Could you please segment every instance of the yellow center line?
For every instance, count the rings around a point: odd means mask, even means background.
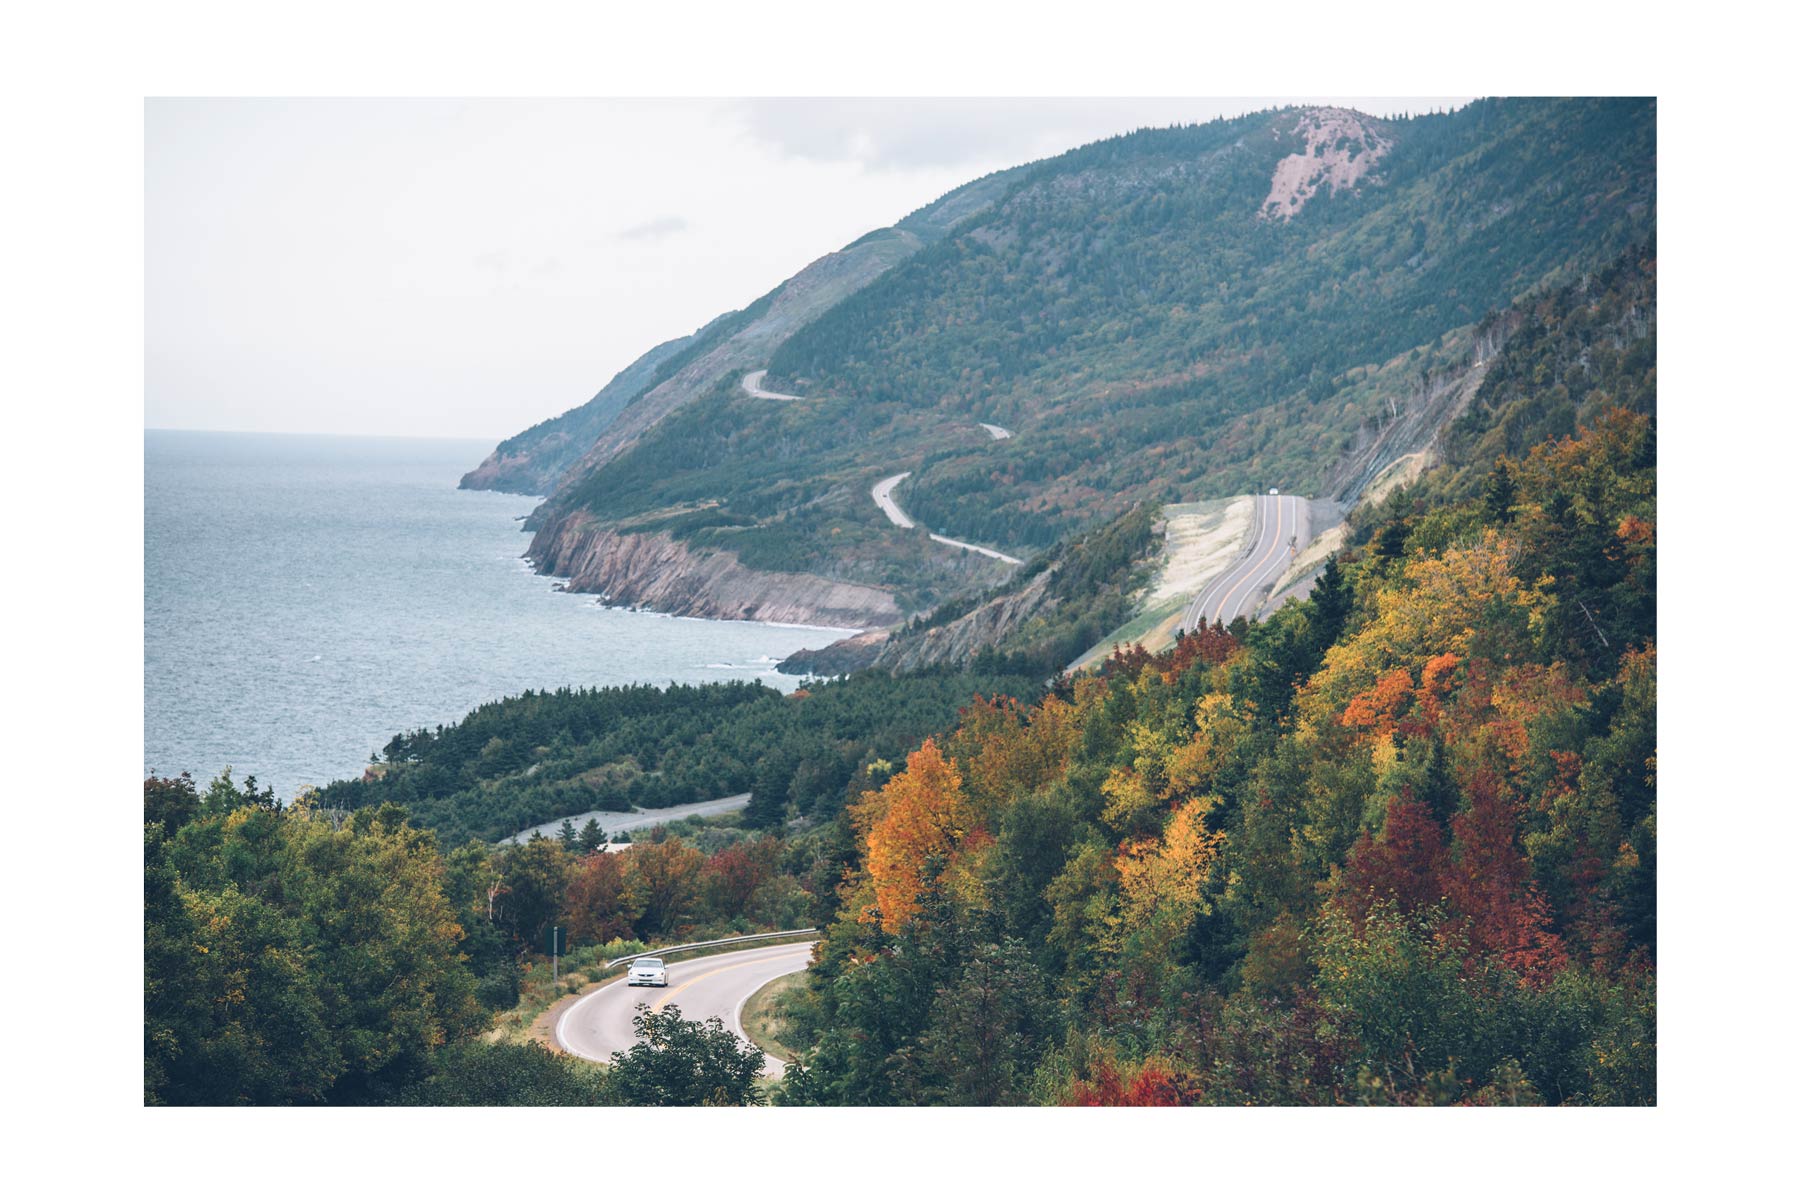
[[[690,979],[677,986],[662,992],[662,996],[650,1006],[653,1011],[659,1012],[680,993],[692,985],[715,975],[735,969],[784,959],[793,953],[791,948],[785,954],[769,956],[754,960],[735,962],[712,970]],[[801,945],[810,953],[811,944]]]
[[[1277,523],[1275,539],[1270,549],[1251,571],[1246,578],[1228,592],[1220,610],[1220,620],[1223,621],[1225,611],[1241,587],[1258,579],[1262,568],[1281,546],[1281,534],[1285,517],[1282,503],[1287,497],[1277,497]]]

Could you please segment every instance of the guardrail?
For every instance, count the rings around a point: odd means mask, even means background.
[[[616,958],[605,963],[605,968],[610,969],[645,956],[650,956],[786,937],[819,933],[817,928],[803,928],[792,930],[740,936],[723,939],[662,947]]]

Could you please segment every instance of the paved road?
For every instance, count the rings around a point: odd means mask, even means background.
[[[635,1043],[631,1020],[639,1003],[658,1011],[671,1004],[678,1006],[683,1018],[702,1021],[718,1016],[729,1030],[748,1043],[741,1025],[741,1008],[748,998],[770,980],[804,970],[811,960],[813,942],[771,946],[707,956],[668,965],[669,986],[659,989],[629,988],[621,978],[580,998],[563,1013],[555,1028],[555,1040],[564,1050],[590,1060],[604,1061]],[[765,1055],[765,1072],[779,1077],[786,1064],[781,1060]]]
[[[761,384],[767,373],[765,369],[748,373],[741,379],[741,385],[744,391],[754,398],[768,400],[795,401],[803,399],[797,396],[767,391],[761,388]]]
[[[708,816],[746,808],[751,797],[749,792],[729,797],[660,809],[627,811],[593,811],[567,816],[578,830],[591,818],[597,821],[604,832],[610,835],[618,832],[641,829],[695,815]],[[503,842],[527,842],[535,831],[554,838],[564,819],[559,817],[548,822],[520,831]]]
[[[907,529],[914,528],[915,523],[892,498],[893,489],[912,474],[909,470],[883,479],[872,487],[871,495],[876,504],[894,525]]]
[[[1309,539],[1308,501],[1301,496],[1256,496],[1257,538],[1242,558],[1201,590],[1182,617],[1182,629],[1192,630],[1216,620],[1228,624],[1239,615],[1254,616],[1266,595]]]
[[[892,498],[894,488],[912,474],[908,471],[885,478],[875,484],[871,490],[871,495],[876,504],[894,525],[907,529],[915,528],[916,524]],[[929,538],[942,544],[973,552],[1016,566],[1022,564],[1022,560],[994,549],[930,533]]]
[[[910,470],[885,478],[873,486],[871,494],[876,504],[895,526],[905,529],[914,529],[916,524],[892,498],[893,489],[911,474]],[[1022,560],[994,549],[931,533],[927,537],[941,544],[972,552],[1016,566],[1021,565]],[[747,373],[741,380],[741,388],[751,396],[759,399],[793,401],[803,398],[762,390],[761,383],[767,374],[766,369]],[[1012,437],[1011,431],[997,425],[979,423],[995,441]]]

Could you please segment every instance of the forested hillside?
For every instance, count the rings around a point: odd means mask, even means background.
[[[389,804],[342,815],[303,799],[284,807],[252,781],[237,785],[227,772],[202,791],[185,777],[144,782],[145,916],[144,1100],[147,1105],[343,1104],[464,1105],[649,1105],[754,1103],[761,1060],[721,1029],[683,1019],[672,1005],[656,1019],[665,1047],[632,1049],[606,1071],[536,1045],[491,1038],[497,1018],[520,1003],[522,988],[555,997],[544,956],[553,925],[583,964],[645,949],[646,942],[801,926],[823,920],[842,866],[829,833],[783,841],[722,829],[705,852],[679,839],[649,839],[619,854],[596,853],[592,844],[542,839],[500,850],[477,842],[449,847]]]
[[[540,534],[650,533],[761,570],[892,589],[913,618],[795,661],[834,674],[787,695],[755,684],[557,690],[495,700],[449,726],[397,733],[363,775],[282,806],[252,783],[145,782],[145,1101],[152,1103],[373,1103],[953,1105],[1647,1105],[1657,1095],[1657,309],[1653,102],[1493,101],[1436,116],[1382,122],[1332,110],[1293,110],[1109,140],[973,186],[875,236],[916,246],[777,337],[768,297],[652,365],[637,399],[683,380],[681,402],[570,477]],[[557,991],[541,959],[553,927],[587,966],[678,939],[823,926],[814,966],[771,1012],[794,1061],[780,1086],[756,1085],[752,1053],[662,1016],[707,1065],[644,1047],[602,1071],[518,1042]],[[1310,594],[1260,619],[1190,631],[1159,655],[1132,646],[1075,675],[1062,667],[1126,619],[1158,556],[1165,503],[1265,486],[1359,490],[1383,435],[1412,419],[1417,475],[1352,509]],[[597,828],[497,847],[517,829],[593,809],[668,806],[750,791],[744,814],[659,828],[610,855]],[[908,468],[900,500],[922,524],[1025,552],[1016,570],[886,522],[869,499],[873,480]],[[754,400],[704,362],[743,367],[746,347],[772,352],[770,385],[805,401]]]
[[[1009,174],[992,204],[784,338],[772,351],[770,384],[805,401],[758,402],[721,379],[710,393],[666,417],[631,447],[594,463],[548,503],[539,553],[579,529],[655,530],[770,572],[804,571],[893,590],[912,613],[992,583],[932,567],[958,557],[884,521],[867,496],[870,483],[897,464],[914,469],[900,499],[923,527],[1028,555],[1141,502],[1203,499],[1271,486],[1309,494],[1334,479],[1334,466],[1417,403],[1416,382],[1468,368],[1476,327],[1539,286],[1577,280],[1651,235],[1655,220],[1654,102],[1494,100],[1438,115],[1384,121],[1335,110],[1288,110],[1110,139]],[[1015,436],[995,443],[976,423],[1003,424]]]
[[[360,780],[335,782],[318,793],[321,803],[348,810],[396,803],[448,841],[495,840],[558,817],[601,809],[662,808],[754,791],[751,821],[776,826],[790,816],[826,821],[838,814],[849,791],[887,760],[900,758],[923,737],[952,725],[959,709],[978,693],[1034,696],[1042,678],[981,663],[971,670],[943,669],[894,676],[878,672],[784,694],[746,681],[699,686],[637,686],[530,693],[484,705],[454,725],[399,734],[381,751],[382,759]]]
[[[1346,555],[1308,602],[1292,604],[1239,640],[1217,629],[1193,633],[1165,656],[1123,655],[1037,704],[978,706],[949,738],[926,742],[898,775],[850,811],[862,857],[804,1003],[794,1007],[792,1041],[815,1046],[785,1099],[817,1103],[1647,1103],[1656,1100],[1655,475],[1652,419],[1614,408],[1576,438],[1539,444],[1486,496],[1428,509]]]

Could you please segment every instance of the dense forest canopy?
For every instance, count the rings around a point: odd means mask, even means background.
[[[1577,438],[1543,444],[1513,465],[1504,507],[1484,496],[1435,509],[1349,553],[1321,589],[1238,639],[1216,629],[1193,633],[1165,655],[1124,654],[1033,706],[994,703],[969,711],[953,736],[924,743],[901,772],[849,811],[863,855],[795,1023],[814,1050],[784,1098],[807,1103],[1646,1103],[1655,1101],[1655,482],[1650,419],[1614,409]]]
[[[322,804],[349,809],[394,802],[453,842],[472,837],[494,840],[565,815],[595,810],[657,809],[756,791],[751,820],[767,826],[789,818],[829,819],[843,807],[847,789],[881,763],[899,758],[921,738],[952,723],[959,708],[977,693],[1034,696],[1043,681],[989,656],[967,670],[933,670],[891,677],[884,673],[821,682],[787,696],[754,682],[535,691],[482,706],[456,724],[396,735],[363,779],[333,783],[318,794]]]

